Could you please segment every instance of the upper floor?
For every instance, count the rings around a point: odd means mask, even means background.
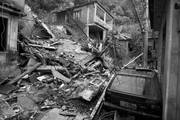
[[[66,23],[70,18],[71,15],[75,21],[76,20],[80,21],[86,25],[97,25],[103,28],[104,29],[108,30],[112,30],[113,28],[113,17],[109,11],[101,4],[97,1],[92,1],[76,6],[75,6],[72,8],[64,9],[66,10],[56,11],[54,12],[56,15],[55,14],[56,20],[54,21],[62,23],[65,21]],[[68,13],[70,14],[67,14]]]

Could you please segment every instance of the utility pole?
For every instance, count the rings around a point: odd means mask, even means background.
[[[144,33],[143,35],[144,39],[144,62],[143,60],[144,67],[147,67],[148,63],[147,65],[148,57],[148,36],[149,22],[149,18],[148,20],[149,16],[149,5],[148,0],[145,0],[145,18]]]
[[[142,22],[142,20],[140,18],[138,13],[136,9],[136,5],[134,0],[130,0],[132,4],[132,8],[135,16],[136,16],[137,20],[138,20],[142,35],[144,43],[143,48],[144,46],[143,53],[144,53],[143,56],[143,66],[146,67],[147,67],[148,53],[148,34],[149,20],[148,21],[149,15],[149,9],[148,0],[144,0],[145,12],[145,22]],[[144,24],[145,23],[145,26]]]

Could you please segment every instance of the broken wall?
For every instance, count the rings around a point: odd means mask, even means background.
[[[10,66],[15,63],[16,59],[17,49],[17,41],[18,25],[18,17],[10,15],[11,14],[5,13],[3,15],[1,14],[0,16],[3,17],[7,18],[8,19],[7,30],[6,35],[7,33],[6,42],[7,44],[3,47],[5,47],[5,50],[0,52],[0,64],[1,68],[0,73],[0,79],[2,75],[3,76],[6,76],[6,73],[8,73],[12,70]],[[1,29],[3,29],[2,27]]]

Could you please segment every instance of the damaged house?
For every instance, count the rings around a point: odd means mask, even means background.
[[[55,16],[53,22],[58,25],[65,25],[63,26],[73,23],[71,22],[76,23],[76,25],[87,35],[88,39],[89,37],[96,40],[104,40],[106,36],[107,31],[109,31],[113,29],[113,17],[109,11],[100,3],[97,1],[88,1],[84,2],[75,2],[75,3],[74,7],[68,8],[64,10],[57,10],[53,12],[54,16]],[[77,31],[76,27],[75,30]]]
[[[17,48],[17,43],[18,25],[18,20],[24,15],[23,11],[24,7],[24,0],[1,0],[0,3],[0,13],[1,11],[0,18],[0,66],[8,67],[8,63],[9,64],[15,59],[14,57],[15,52],[16,54]]]

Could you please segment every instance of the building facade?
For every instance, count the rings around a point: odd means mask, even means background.
[[[55,14],[55,18],[54,23],[57,24],[62,24],[62,25],[70,23],[72,19],[77,22],[77,23],[88,37],[93,38],[100,40],[104,40],[106,36],[107,31],[112,30],[113,28],[113,16],[109,13],[107,9],[106,9],[97,1],[91,1],[87,2],[83,2],[80,4],[75,4],[75,6],[74,7],[59,11],[54,11],[53,14]]]
[[[17,48],[17,44],[18,28],[18,20],[24,15],[23,10],[24,4],[24,0],[1,0],[0,3],[0,13],[1,11],[0,18],[0,65],[2,69],[1,70],[4,68],[4,69],[8,68],[8,64],[9,64],[16,59]]]
[[[179,0],[150,0],[150,11],[152,26],[153,30],[160,31],[160,35],[158,41],[158,59],[159,65],[158,63],[159,68],[158,71],[161,84],[162,91],[163,109],[163,120],[179,120],[180,118],[180,66],[180,62],[179,64],[180,58],[180,52],[179,54],[180,48],[180,39],[179,32],[180,26],[179,22],[180,18],[180,4]]]

